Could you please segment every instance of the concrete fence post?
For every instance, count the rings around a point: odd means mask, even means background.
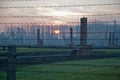
[[[73,46],[73,28],[71,26],[70,31],[70,45]]]

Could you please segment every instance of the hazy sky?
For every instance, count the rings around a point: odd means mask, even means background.
[[[79,21],[79,18],[84,16],[74,17],[69,17],[65,15],[83,15],[100,14],[109,14],[120,13],[120,5],[110,5],[112,6],[108,5],[110,6],[95,6],[79,7],[72,7],[66,8],[62,7],[56,8],[20,8],[22,9],[18,8],[10,8],[0,9],[0,16],[65,16],[65,17],[46,18],[0,18],[0,22],[55,22],[55,23],[59,22],[72,21],[70,22],[75,21]],[[103,4],[116,3],[120,3],[120,0],[47,0],[31,1],[18,1],[16,0],[12,1],[12,0],[8,2],[7,0],[0,0],[0,4],[1,8],[3,6],[17,7],[30,6],[46,6],[63,5],[78,5],[95,4]],[[108,20],[120,20],[120,15],[118,16],[114,16],[96,17],[90,16],[88,17],[89,21],[94,20],[103,20],[101,19]]]

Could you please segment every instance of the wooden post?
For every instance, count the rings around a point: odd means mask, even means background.
[[[7,75],[7,80],[16,80],[16,56],[15,58],[16,47],[14,46],[8,46],[8,62]]]
[[[3,50],[6,50],[6,48],[7,47],[3,46]]]

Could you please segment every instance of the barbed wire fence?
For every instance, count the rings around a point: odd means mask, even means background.
[[[0,7],[1,8],[55,8],[60,7],[58,8],[67,7],[65,8],[70,7],[80,7],[93,6],[105,6],[116,5],[120,5],[120,3],[112,3],[110,4],[94,4],[80,5],[62,5],[48,6],[23,6],[19,7],[15,6],[17,7],[9,6],[4,6]]]
[[[34,47],[47,46],[70,46],[71,44],[74,45],[80,45],[80,33],[81,35],[80,28],[80,24],[81,26],[79,19],[81,16],[84,17],[96,17],[111,16],[115,16],[119,17],[120,15],[120,13],[113,13],[109,14],[103,14],[83,15],[66,15],[71,18],[78,17],[78,23],[76,20],[75,22],[69,21],[65,21],[64,23],[60,24],[59,25],[51,22],[40,22],[42,21],[36,22],[0,22],[0,46],[6,46],[8,47],[7,62],[8,69],[7,67],[7,80],[16,80],[16,65],[18,64],[23,65],[23,63],[26,64],[27,64],[27,60],[29,64],[33,64],[33,62],[38,63],[44,61],[49,62],[49,60],[50,58],[50,61],[63,60],[64,60],[68,59],[68,55],[67,57],[62,55],[63,56],[58,56],[50,57],[52,56],[43,57],[39,58],[39,56],[34,58],[32,57],[31,59],[26,57],[22,60],[22,59],[17,62],[18,58],[20,59],[19,56],[16,58],[16,47],[19,46],[30,46]],[[119,48],[120,46],[120,21],[115,21],[117,20],[113,21],[89,21],[87,25],[87,44],[95,47],[99,47],[101,48],[105,46],[106,48],[109,46],[113,48]],[[104,6],[113,6],[120,5],[120,3],[114,3],[110,4],[97,4],[77,5],[65,5],[45,6],[0,6],[0,9],[13,8],[19,9],[20,8],[24,9],[31,8],[66,8],[77,7]],[[48,18],[52,19],[53,18],[66,18],[66,16],[23,16],[20,15],[16,16],[0,16],[0,19],[11,19],[9,18],[27,19],[32,18],[30,19],[36,18],[41,19]],[[41,0],[18,0],[16,1],[43,1]],[[72,27],[72,33],[73,41],[72,43],[71,41],[71,35],[70,37],[71,32],[70,30]],[[1,0],[2,2],[7,1],[11,2],[16,0]],[[31,79],[37,80],[41,78],[37,77],[35,79],[35,77]],[[6,60],[6,58],[7,57],[3,57],[4,59],[2,60]],[[18,62],[20,62],[21,60],[21,63]]]
[[[5,2],[12,2],[16,1],[14,2],[21,1],[19,2],[26,1],[35,1],[33,2],[38,1],[44,1],[42,0],[0,0],[0,1]]]
[[[65,46],[66,44],[70,44],[70,28],[73,28],[73,36],[74,44],[76,45],[80,45],[80,26],[79,22],[71,22],[71,24],[65,25],[56,25],[52,24],[32,23],[31,24],[27,23],[1,23],[5,29],[3,29],[7,31],[3,32],[1,30],[1,35],[0,44],[3,45],[11,45],[9,44],[18,45],[30,45],[28,44],[32,43],[31,46],[33,45],[33,46],[37,45],[37,29],[40,29],[40,34],[39,36],[42,41],[43,41],[44,45],[56,45],[60,46],[58,45],[62,44],[60,45]],[[116,24],[115,21],[106,21],[102,22],[88,22],[88,28],[87,35],[89,44],[98,45],[100,44],[98,43],[102,43],[101,46],[101,47],[106,45],[107,47],[109,40],[109,38],[111,34],[111,32],[114,32],[116,37],[114,38],[118,45],[119,45],[119,27],[120,24]],[[58,33],[54,32],[57,30],[60,32]],[[59,44],[57,44],[58,42],[61,43]],[[56,42],[54,41],[59,41]],[[70,23],[69,21],[68,23]],[[1,28],[2,30],[2,27]]]

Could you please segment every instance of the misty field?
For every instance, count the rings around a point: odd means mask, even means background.
[[[71,49],[67,49],[66,47],[66,49],[62,48],[17,48],[17,52],[58,52],[71,51]]]
[[[120,53],[120,49],[93,49],[93,51],[96,51],[107,54],[111,54],[118,53],[119,54]]]
[[[120,58],[111,58],[109,59],[99,59],[83,60],[69,61],[53,63],[49,64],[32,65],[28,66],[17,67],[17,73],[16,71],[17,76],[17,80],[120,80]],[[0,78],[3,80],[5,80],[6,76],[6,74],[0,72]]]
[[[48,53],[55,52],[70,52],[71,50],[71,53],[73,49],[71,48],[72,49],[68,48],[16,48],[16,52],[23,52],[27,53],[32,52],[41,52],[39,53],[44,52],[50,52]],[[120,49],[92,49],[93,52],[101,53],[110,54],[115,54],[113,53],[119,54],[120,53]],[[0,53],[6,53],[7,52],[7,48],[6,50],[2,50],[1,46],[0,48]]]
[[[72,51],[72,49],[66,48],[16,48],[16,52],[27,52],[25,53],[30,52],[59,52]],[[6,52],[7,52],[7,48],[6,50],[2,50],[1,48],[0,52],[3,52],[1,53]]]

